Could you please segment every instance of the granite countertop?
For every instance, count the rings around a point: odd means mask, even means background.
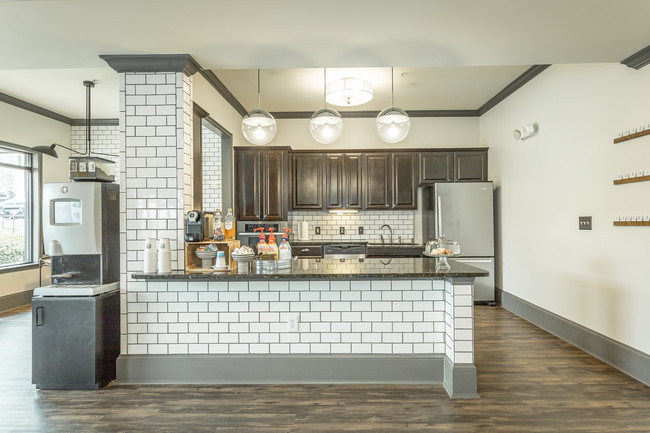
[[[291,268],[268,272],[259,272],[254,269],[247,272],[241,272],[237,269],[221,272],[197,273],[187,273],[178,270],[168,274],[155,274],[135,273],[131,276],[135,279],[156,280],[239,280],[302,279],[362,279],[385,278],[418,278],[471,277],[487,276],[489,272],[449,259],[450,270],[442,271],[436,270],[436,259],[430,258],[367,258],[363,259],[297,259],[293,261]]]
[[[292,246],[309,246],[320,245],[343,244],[353,244],[366,245],[367,248],[420,248],[424,251],[425,245],[421,244],[412,244],[408,243],[400,244],[388,244],[374,243],[366,241],[343,240],[339,241],[319,241],[315,240],[313,241],[291,241],[290,244]]]

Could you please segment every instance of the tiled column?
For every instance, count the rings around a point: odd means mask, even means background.
[[[121,354],[128,354],[128,327],[137,312],[129,311],[129,304],[136,300],[136,293],[128,289],[133,283],[130,276],[133,272],[142,271],[144,242],[146,238],[170,238],[172,270],[184,268],[184,237],[183,219],[192,202],[192,81],[191,74],[197,70],[186,66],[194,64],[188,55],[176,56],[102,56],[119,74],[120,116],[120,256],[121,276],[120,280],[121,296]]]

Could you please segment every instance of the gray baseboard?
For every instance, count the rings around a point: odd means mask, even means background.
[[[29,305],[31,302],[33,294],[33,290],[28,290],[26,291],[0,297],[0,312],[6,311],[15,308],[27,305]]]
[[[117,384],[124,384],[263,384],[299,384],[354,383],[441,384],[444,376],[444,356],[440,355],[419,356],[415,355],[227,355],[120,355],[117,361]]]
[[[497,289],[497,298],[502,307],[556,336],[566,341],[650,387],[650,356],[644,353],[585,327],[539,307],[507,292]]]
[[[475,365],[471,364],[454,364],[445,356],[444,363],[444,377],[443,386],[451,398],[456,399],[479,398],[477,391],[477,371]]]

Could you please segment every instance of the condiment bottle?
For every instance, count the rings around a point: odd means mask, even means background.
[[[253,230],[256,231],[261,231],[260,235],[259,240],[256,246],[258,255],[261,255],[266,253],[266,248],[267,246],[264,234],[264,230],[263,226]]]
[[[224,224],[225,228],[225,241],[231,241],[235,240],[235,219],[232,212],[232,208],[228,208],[227,214],[226,215]]]
[[[282,240],[278,248],[279,260],[291,260],[292,256],[291,246],[288,241],[288,236],[287,231],[293,231],[289,228],[283,228],[284,232],[282,236]]]
[[[223,241],[225,238],[223,223],[223,218],[221,213],[221,209],[216,209],[214,216],[214,234],[213,238],[217,241]]]
[[[266,246],[265,257],[266,255],[268,259],[277,260],[278,256],[278,252],[277,245],[275,241],[275,237],[273,233],[273,228],[269,228],[270,233],[269,238],[269,240]]]

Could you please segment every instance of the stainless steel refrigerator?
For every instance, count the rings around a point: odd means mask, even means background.
[[[495,301],[494,272],[494,220],[493,187],[492,182],[464,182],[460,183],[436,183],[424,195],[422,214],[423,236],[425,240],[437,239],[443,233],[447,239],[458,241],[462,256],[453,259],[490,272],[490,276],[476,278],[474,289],[474,301],[482,303]]]

